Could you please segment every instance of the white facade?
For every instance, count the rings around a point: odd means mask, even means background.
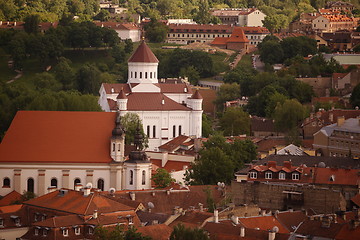
[[[259,10],[255,10],[248,14],[240,14],[238,17],[238,26],[258,27],[262,27],[263,26],[263,22],[262,22],[265,18],[266,15],[260,11]]]
[[[127,39],[131,39],[134,42],[139,42],[141,37],[141,30],[139,29],[116,29],[115,31],[117,32],[119,37],[123,40]]]

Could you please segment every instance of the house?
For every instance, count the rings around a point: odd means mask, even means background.
[[[326,3],[326,8],[329,9],[340,11],[348,12],[352,12],[355,8],[356,7],[352,4],[348,2],[340,1],[330,1]]]
[[[145,132],[149,139],[149,146],[148,150],[157,151],[159,146],[180,135],[190,136],[196,138],[201,136],[202,122],[202,97],[197,90],[193,93],[188,83],[184,82],[165,83],[158,80],[158,59],[143,40],[128,61],[128,74],[129,78],[127,84],[109,84],[103,83],[99,91],[100,95],[98,103],[105,112],[115,111],[119,111],[122,117],[127,113],[133,113],[138,114],[142,122]]]
[[[305,33],[309,33],[313,32],[312,25],[312,21],[319,16],[320,16],[320,13],[315,12],[313,13],[301,13],[300,16],[299,20],[294,21],[289,24],[289,31],[293,33],[296,32]]]
[[[108,11],[109,13],[114,14],[119,14],[125,12],[129,11],[128,10],[127,8],[118,7],[120,6],[117,4],[113,4],[110,2],[106,2],[104,3],[100,3],[100,7],[101,11],[103,9]]]
[[[209,43],[215,40],[215,38],[226,38],[231,37],[231,35],[235,30],[235,34],[239,34],[240,29],[242,29],[244,33],[250,44],[255,45],[261,42],[266,36],[270,34],[269,30],[263,27],[250,27],[252,26],[237,27],[229,25],[198,24],[169,24],[168,26],[170,30],[167,36],[166,42],[170,43],[185,44],[189,44],[194,42]]]
[[[248,47],[249,41],[245,35],[243,30],[240,28],[235,28],[232,33],[230,37],[216,37],[210,44],[210,45],[219,47],[220,48],[229,49],[239,51],[246,53],[248,52]]]
[[[318,35],[327,42],[327,46],[333,51],[350,51],[352,48],[352,32],[343,30],[344,31],[326,32],[322,32]]]
[[[343,116],[337,118],[337,122],[333,124],[324,127],[320,130],[314,134],[314,143],[313,145],[318,154],[324,156],[329,156],[352,157],[358,159],[360,156],[360,122],[359,118],[351,118],[347,119]]]
[[[124,40],[126,39],[130,39],[134,42],[139,42],[141,37],[141,28],[137,25],[134,23],[129,23],[109,22],[96,22],[98,21],[94,22],[97,26],[104,27],[112,29],[116,31],[120,39]]]
[[[330,90],[332,86],[330,77],[320,77],[322,76],[316,77],[300,77],[302,76],[295,78],[297,80],[308,84],[313,87],[313,89],[316,95],[320,97],[324,97],[329,95]]]
[[[276,136],[282,135],[282,134],[275,130],[274,120],[273,122],[273,120],[255,116],[251,116],[250,129],[251,135],[255,137],[259,137]]]
[[[263,21],[266,15],[259,10],[255,8],[228,9],[224,8],[224,9],[210,11],[211,15],[217,17],[221,20],[222,24],[230,24],[243,27],[262,27],[263,25],[262,21]]]
[[[338,117],[344,117],[345,119],[354,118],[360,116],[360,110],[335,109],[332,109],[327,111],[323,110],[319,110],[319,111],[315,113],[310,115],[310,117],[306,118],[301,126],[303,134],[303,138],[307,139],[314,138],[314,134],[319,131],[322,127],[333,124],[337,122]]]
[[[333,14],[329,15],[322,15],[312,20],[312,30],[316,32],[334,32],[340,30],[347,30],[352,31],[357,25],[357,21],[353,18],[348,17],[345,15],[336,14]]]

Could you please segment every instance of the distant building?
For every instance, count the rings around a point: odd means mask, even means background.
[[[119,7],[119,5],[117,4],[112,4],[111,2],[108,2],[104,3],[100,3],[100,9],[103,9],[109,11],[109,13],[114,14],[119,14],[127,11],[128,10],[127,8]]]
[[[318,32],[334,32],[340,30],[347,30],[352,31],[357,26],[357,22],[355,19],[348,17],[345,15],[332,14],[334,15],[322,15],[312,20],[312,27],[313,31]]]
[[[225,49],[229,49],[238,51],[242,51],[247,54],[249,46],[249,41],[245,35],[243,30],[240,28],[235,28],[232,33],[230,37],[216,37],[210,44],[210,45]]]
[[[251,116],[250,131],[252,136],[257,137],[277,136],[284,135],[277,131],[276,132],[274,122],[272,119],[268,119],[255,116]]]
[[[330,1],[326,3],[326,8],[338,11],[352,12],[355,8],[356,7],[352,4],[348,2],[340,1]]]
[[[94,22],[97,26],[104,27],[112,29],[116,31],[120,39],[124,40],[126,39],[130,39],[134,42],[139,42],[140,40],[141,34],[141,30],[139,26],[133,23],[129,23],[109,22]]]
[[[243,27],[262,27],[263,25],[262,21],[263,21],[266,15],[259,10],[255,8],[244,8],[238,9],[234,8],[230,9],[225,8],[225,9],[216,10],[212,10],[210,13],[214,16],[218,17],[224,25],[225,24],[230,24]]]
[[[337,118],[337,123],[323,127],[318,132],[314,134],[314,143],[313,145],[318,154],[324,156],[334,156],[347,157],[360,158],[360,118],[352,118],[346,119],[342,116]]]

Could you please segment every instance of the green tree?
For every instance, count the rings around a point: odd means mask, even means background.
[[[156,186],[156,188],[165,188],[171,185],[171,183],[175,181],[171,176],[169,172],[168,173],[165,169],[159,168],[155,171],[157,172],[152,176],[152,180],[153,180]]]
[[[49,89],[53,91],[57,91],[61,90],[62,86],[61,85],[58,81],[56,81],[55,77],[51,74],[47,72],[42,72],[44,73],[39,73],[35,75],[34,79],[35,81],[35,85],[38,90],[41,89]]]
[[[59,60],[58,64],[54,67],[54,71],[56,79],[60,82],[62,83],[64,91],[65,90],[73,89],[75,84],[75,75],[74,70],[70,67],[72,63],[71,60],[68,59],[64,57],[61,57]]]
[[[24,191],[21,197],[21,202],[23,202],[27,201],[36,197],[36,196],[33,192],[27,191],[24,190]]]
[[[270,40],[263,43],[259,46],[260,55],[260,59],[264,62],[272,65],[276,63],[282,63],[284,58],[284,55],[283,50],[280,43],[278,41],[274,41]]]
[[[209,137],[209,135],[213,134],[212,122],[206,114],[203,114],[202,117],[202,137],[207,137],[205,138]]]
[[[148,146],[148,137],[144,132],[142,122],[139,116],[135,113],[127,113],[122,117],[121,118],[121,123],[125,129],[126,134],[125,143],[130,145],[134,143],[134,138],[136,131],[137,127],[139,127],[140,131],[140,133],[144,136],[143,147],[143,148],[147,148]]]
[[[108,11],[104,9],[102,9],[94,18],[94,20],[98,20],[104,22],[108,21],[110,19],[110,15],[109,11]]]
[[[223,131],[225,136],[236,136],[242,134],[247,134],[247,136],[250,132],[250,119],[249,114],[243,111],[242,108],[238,107],[228,107],[225,112],[221,118],[220,121],[221,130]]]
[[[275,93],[271,95],[268,102],[266,107],[265,108],[265,114],[267,118],[273,118],[274,112],[276,107],[279,103],[282,104],[288,99],[288,97],[280,93],[276,92]]]
[[[175,226],[173,231],[170,236],[170,240],[208,240],[209,238],[207,234],[203,229],[197,228],[186,228],[183,224],[179,224]]]
[[[145,26],[145,35],[147,39],[151,42],[164,42],[166,38],[169,28],[164,24],[154,19],[151,19],[151,22],[146,25]]]
[[[240,88],[239,84],[235,83],[231,83],[233,84],[222,84],[216,94],[217,94],[216,100],[214,102],[216,105],[217,111],[221,111],[224,109],[224,105],[226,101],[229,101],[239,99],[241,96],[240,92]]]
[[[27,33],[38,33],[39,31],[39,27],[40,19],[39,15],[30,15],[25,18],[24,29]]]
[[[360,107],[360,84],[358,84],[353,90],[350,98],[350,102],[354,108],[356,107]]]
[[[285,15],[281,14],[278,14],[274,15],[267,15],[263,21],[264,28],[265,27],[272,33],[277,32],[281,29],[286,27],[288,24],[288,19]]]
[[[189,67],[181,68],[180,71],[180,76],[183,77],[188,77],[189,80],[192,85],[197,85],[200,78],[200,74],[199,73],[196,69],[196,68],[192,66],[187,66]]]
[[[130,39],[126,39],[125,41],[125,45],[124,49],[126,53],[131,53],[133,50],[133,41]]]
[[[201,0],[199,1],[198,10],[195,16],[194,15],[194,20],[199,24],[207,24],[211,22],[212,17],[210,13],[209,3],[208,0]]]
[[[80,68],[77,74],[77,80],[78,90],[83,93],[98,94],[99,89],[101,84],[100,77],[100,71],[94,65],[87,63]]]
[[[118,45],[114,45],[111,50],[111,55],[115,60],[115,62],[119,63],[123,63],[125,61],[126,53],[124,49],[124,48],[123,44],[116,44]]]

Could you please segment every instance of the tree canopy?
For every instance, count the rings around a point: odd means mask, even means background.
[[[152,176],[152,180],[153,180],[156,186],[156,188],[165,188],[171,185],[171,183],[175,181],[171,176],[169,172],[168,173],[165,169],[159,168],[155,171],[157,172]]]

